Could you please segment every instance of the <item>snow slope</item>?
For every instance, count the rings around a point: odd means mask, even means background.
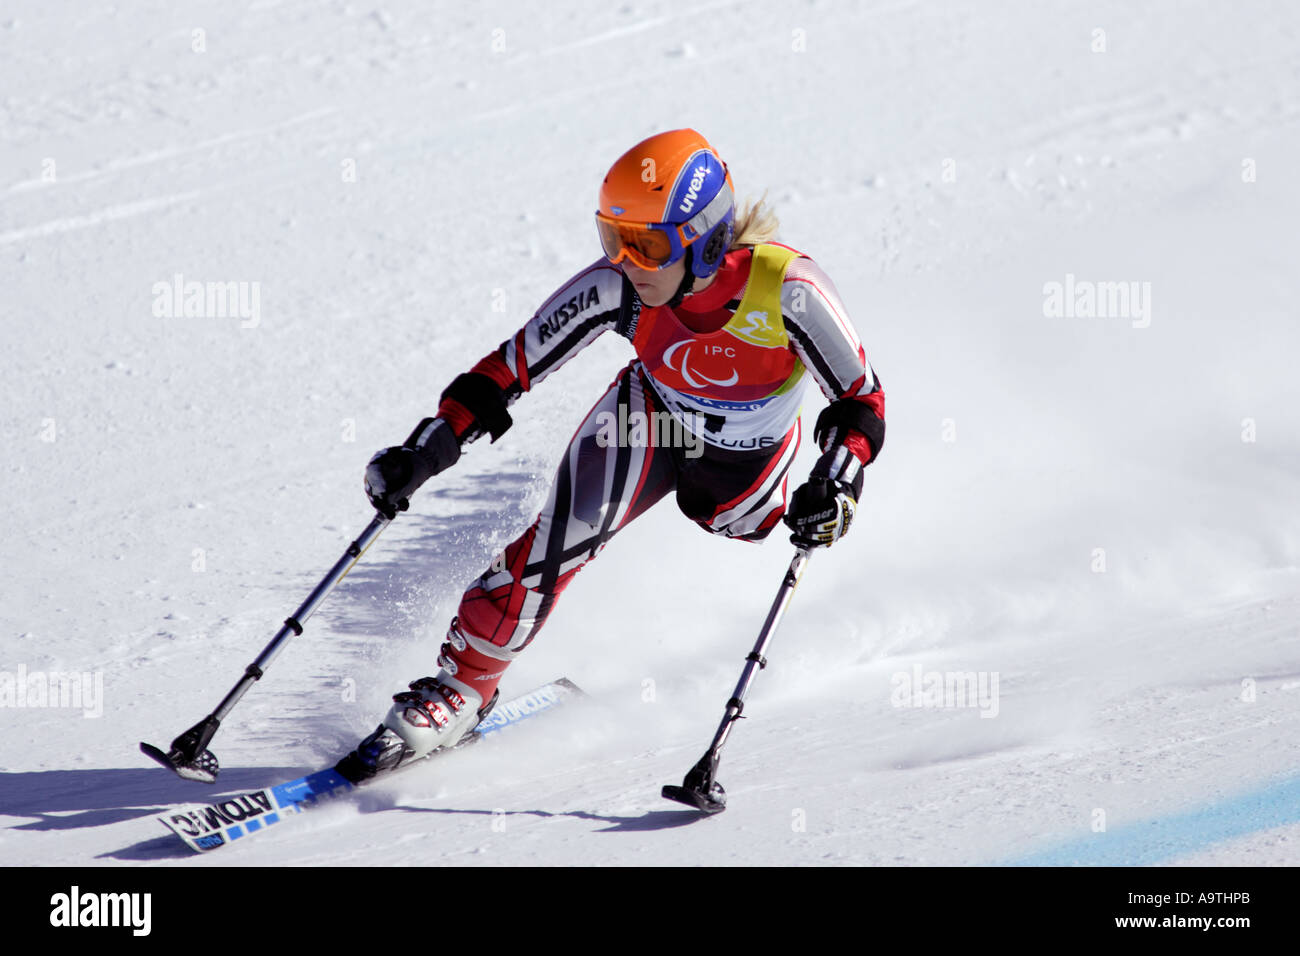
[[[0,673],[0,857],[8,864],[663,864],[1298,863],[1300,535],[1294,255],[1300,14],[1286,4],[857,3],[387,4],[275,2],[109,7],[19,0],[0,17],[0,223],[5,531]],[[658,798],[703,752],[791,552],[780,535],[759,548],[710,538],[663,504],[627,530],[572,585],[536,645],[509,671],[504,693],[567,674],[600,701],[364,793],[244,847],[194,859],[152,819],[160,807],[215,795],[149,767],[136,742],[165,743],[209,710],[370,517],[359,480],[369,454],[406,436],[450,379],[515,330],[554,287],[599,254],[590,221],[598,179],[615,156],[651,131],[690,124],[727,156],[741,195],[768,192],[788,240],[833,275],[888,393],[889,437],[850,537],[814,558],[721,764],[731,808],[707,822]],[[608,335],[514,406],[515,429],[428,485],[233,714],[214,742],[230,791],[331,762],[376,723],[393,691],[429,671],[459,591],[533,518],[568,435],[631,351]],[[258,284],[256,317],[158,315],[156,284],[185,280]],[[1103,317],[1045,315],[1050,283],[1138,283],[1150,311]],[[3,680],[54,672],[99,675],[103,696],[91,707],[18,706]],[[907,681],[972,673],[998,691],[979,706],[912,706]]]

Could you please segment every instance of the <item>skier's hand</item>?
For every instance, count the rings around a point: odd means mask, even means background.
[[[369,462],[365,473],[364,484],[366,493],[374,507],[391,520],[395,517],[397,511],[405,511],[409,506],[409,496],[422,484],[424,479],[416,479],[416,453],[411,449],[395,446],[377,452]]]
[[[815,547],[830,546],[848,531],[856,509],[856,496],[852,486],[837,480],[813,476],[794,492],[783,520],[792,530],[791,543],[801,547]]]
[[[397,512],[408,510],[410,496],[429,478],[454,464],[460,456],[460,446],[453,429],[441,419],[424,419],[403,445],[381,450],[372,457],[366,469],[364,481],[366,493],[374,507],[391,520]]]

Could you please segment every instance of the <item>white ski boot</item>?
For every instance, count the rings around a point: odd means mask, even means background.
[[[393,695],[393,704],[383,723],[351,753],[337,764],[335,770],[356,784],[425,756],[436,750],[451,748],[462,742],[473,731],[496,703],[497,693],[486,706],[478,694],[443,671],[436,677],[425,677],[410,683],[410,690]]]
[[[442,747],[453,747],[481,721],[482,698],[471,688],[442,672],[436,677],[426,677],[410,683],[410,690],[393,696],[394,703],[384,723],[401,737],[418,758]]]

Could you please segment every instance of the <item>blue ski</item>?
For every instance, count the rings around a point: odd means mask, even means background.
[[[236,794],[218,802],[180,807],[157,819],[197,852],[205,852],[257,834],[290,816],[303,812],[321,802],[353,791],[357,787],[330,767],[265,789]],[[471,735],[451,750],[457,750],[529,718],[548,711],[584,693],[565,677],[511,700],[497,704]],[[399,768],[397,772],[424,762],[416,761]],[[451,751],[439,750],[428,756],[440,756]],[[387,779],[387,773],[376,779]]]

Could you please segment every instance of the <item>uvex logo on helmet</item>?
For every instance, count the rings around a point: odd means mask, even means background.
[[[691,212],[694,206],[709,171],[707,165],[699,165],[694,168],[688,191],[679,206],[681,212]]]

